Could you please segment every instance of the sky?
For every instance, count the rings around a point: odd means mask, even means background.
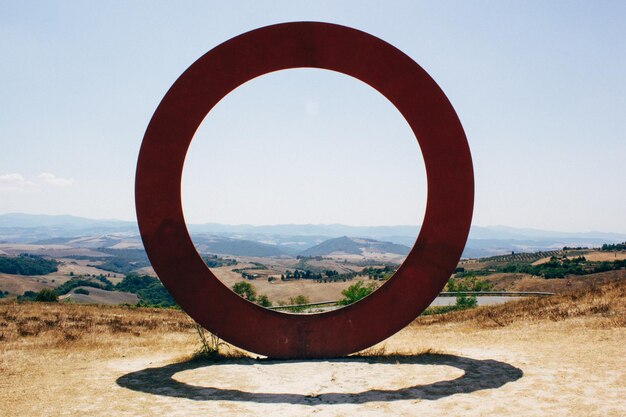
[[[239,34],[265,25],[293,21],[323,21],[361,29],[399,48],[423,67],[445,92],[464,126],[474,161],[476,198],[473,223],[480,226],[501,225],[563,231],[626,232],[626,2],[462,1],[352,1],[112,2],[1,1],[0,13],[0,213],[68,214],[92,218],[134,220],[134,175],[139,148],[148,122],[166,91],[186,68],[210,49]],[[399,112],[379,93],[349,76],[324,70],[296,69],[268,74],[244,84],[227,96],[211,111],[195,135],[187,157],[183,178],[183,204],[187,222],[236,224],[339,223],[354,225],[421,224],[427,196],[423,159],[415,139]]]

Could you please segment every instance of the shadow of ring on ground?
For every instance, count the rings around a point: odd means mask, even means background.
[[[275,364],[298,363],[304,361],[298,360],[247,359],[237,359],[214,362],[194,360],[131,372],[118,378],[116,382],[122,387],[133,390],[157,395],[183,398],[201,401],[229,401],[267,403],[283,403],[308,405],[331,404],[356,404],[377,401],[391,401],[413,399],[435,400],[456,394],[469,393],[481,390],[498,388],[509,382],[515,381],[523,376],[522,370],[506,363],[494,360],[481,360],[445,354],[423,354],[421,355],[359,356],[320,360],[306,360],[307,363],[325,362],[334,363],[401,364],[438,365],[455,367],[464,371],[463,375],[455,379],[391,390],[375,389],[353,393],[325,393],[314,396],[305,394],[250,392],[234,389],[225,389],[191,385],[176,380],[172,377],[179,372],[204,367],[226,365],[262,365],[270,367]]]

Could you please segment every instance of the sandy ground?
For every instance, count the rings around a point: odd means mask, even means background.
[[[626,416],[626,365],[624,347],[626,327],[600,327],[595,317],[579,317],[556,322],[545,320],[516,323],[504,327],[482,328],[467,322],[411,325],[361,357],[311,361],[282,361],[258,359],[235,359],[211,364],[187,359],[199,344],[193,330],[123,333],[101,339],[97,333],[85,336],[81,349],[73,348],[71,342],[41,337],[0,338],[0,416],[184,416],[202,415],[251,416],[420,416],[425,415],[472,416]]]

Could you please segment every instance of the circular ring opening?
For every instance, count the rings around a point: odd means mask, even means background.
[[[160,103],[146,131],[138,160],[135,189],[138,223],[146,251],[159,278],[184,310],[207,329],[230,343],[250,351],[274,357],[325,357],[345,355],[368,347],[390,336],[408,324],[424,310],[442,289],[460,258],[470,227],[473,203],[473,173],[470,152],[460,121],[443,92],[423,69],[399,50],[379,39],[361,31],[333,24],[313,22],[294,22],[264,27],[238,36],[209,51],[181,75]],[[181,182],[185,156],[194,134],[207,113],[228,93],[250,79],[278,70],[302,67],[330,69],[352,76],[370,85],[390,100],[406,119],[420,144],[427,172],[428,198],[424,222],[415,245],[394,277],[378,291],[360,302],[339,310],[317,315],[288,315],[261,308],[242,299],[216,279],[198,255],[189,236],[182,211]]]

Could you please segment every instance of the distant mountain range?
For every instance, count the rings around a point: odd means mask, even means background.
[[[293,256],[299,254],[306,256],[320,256],[332,248],[352,254],[357,247],[375,250],[385,250],[389,253],[403,254],[413,245],[421,227],[413,225],[385,226],[350,226],[338,224],[317,225],[309,224],[288,224],[259,226],[247,225],[227,225],[209,223],[205,224],[189,224],[188,228],[196,245],[202,251],[230,254],[237,256]],[[35,215],[18,213],[0,215],[0,242],[11,243],[63,244],[78,245],[84,247],[141,246],[137,222],[108,219],[98,220],[66,215]],[[463,257],[476,257],[497,255],[513,251],[517,252],[547,250],[569,246],[597,247],[603,244],[626,241],[626,234],[598,232],[572,233],[500,226],[472,226]]]

